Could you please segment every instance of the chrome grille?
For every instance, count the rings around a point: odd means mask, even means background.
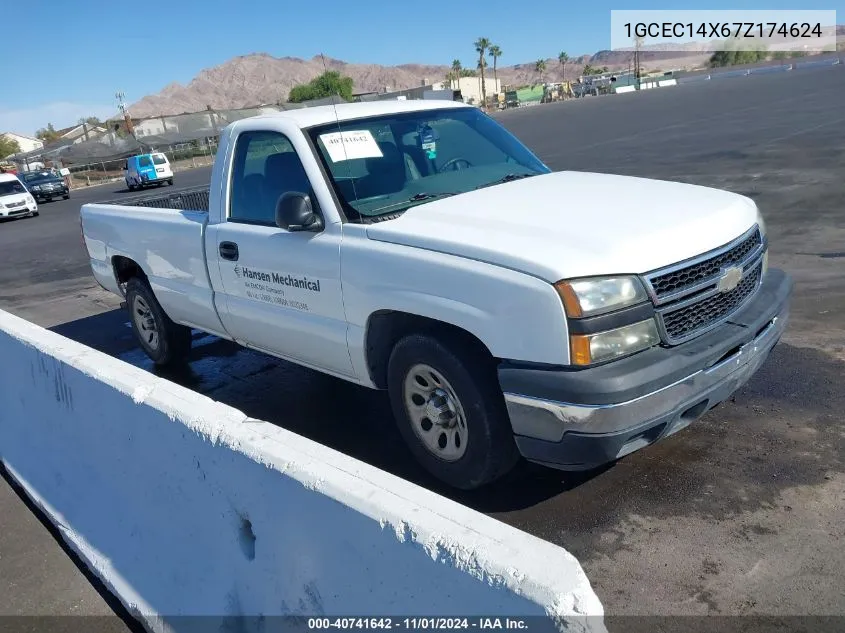
[[[648,292],[656,308],[655,312],[662,339],[666,344],[676,345],[716,327],[748,301],[762,282],[763,269],[762,260],[768,243],[756,224],[752,229],[727,245],[691,260],[646,274],[644,278]],[[730,279],[736,284],[732,287],[726,282]]]
[[[763,241],[759,230],[756,226],[751,234],[745,237],[739,243],[725,251],[702,261],[662,274],[652,277],[650,280],[655,298],[660,299],[681,293],[714,276],[719,275],[723,268],[743,262],[750,254],[762,245]]]
[[[734,289],[726,293],[718,293],[704,300],[695,302],[690,305],[662,315],[663,329],[670,340],[680,339],[696,333],[701,329],[728,316],[746,301],[758,286],[761,280],[762,264],[758,264]]]

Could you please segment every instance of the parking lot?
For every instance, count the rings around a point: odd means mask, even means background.
[[[790,271],[796,281],[790,328],[760,373],[735,397],[681,433],[597,473],[575,476],[526,465],[492,489],[467,495],[441,489],[414,464],[394,428],[385,396],[205,336],[198,340],[189,371],[167,377],[257,417],[275,423],[443,493],[521,529],[565,547],[581,561],[609,615],[845,615],[845,469],[842,377],[845,371],[845,73],[842,65],[790,73],[754,76],[507,111],[496,116],[555,170],[599,171],[680,181],[724,188],[753,197],[765,214],[771,242],[770,265]],[[119,186],[111,185],[74,192],[70,201],[41,204],[41,217],[0,224],[0,307],[152,371],[135,343],[116,299],[98,289],[90,275],[79,232],[78,211],[82,202],[120,197]],[[201,184],[210,174],[206,169],[177,174],[175,187]],[[594,191],[595,207],[613,204],[625,191]],[[565,196],[556,201],[562,215],[590,210],[569,207]],[[9,506],[0,496],[0,516]],[[684,214],[684,200],[678,199],[678,214]]]

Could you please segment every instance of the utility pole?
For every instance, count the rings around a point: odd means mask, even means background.
[[[121,91],[115,92],[115,97],[118,102],[118,109],[122,112],[126,126],[127,132],[134,137],[134,128],[129,114],[127,111],[125,103],[125,94]]]
[[[639,87],[640,77],[641,77],[640,56],[640,48],[642,44],[642,37],[636,37],[635,40],[635,70],[634,68],[636,83],[637,87]]]

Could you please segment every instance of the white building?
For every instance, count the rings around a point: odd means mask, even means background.
[[[61,130],[59,131],[61,142],[71,142],[75,144],[81,143],[87,140],[94,140],[107,133],[108,130],[104,127],[98,125],[80,124],[79,125]]]
[[[157,117],[137,120],[133,120],[133,126],[136,137],[163,135],[167,132],[179,132],[179,125],[170,117]],[[208,120],[210,127],[210,118],[207,114],[203,116]]]
[[[10,132],[0,134],[4,138],[18,142],[20,149],[20,153],[25,153],[43,148],[44,144],[40,139]],[[6,158],[1,156],[0,156],[0,158]]]
[[[481,79],[480,75],[473,77],[462,77],[457,80],[450,81],[452,90],[460,90],[463,101],[467,103],[480,104],[482,99]],[[495,94],[501,92],[501,81],[485,74],[485,90],[488,100]]]

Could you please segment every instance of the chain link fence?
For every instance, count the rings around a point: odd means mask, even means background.
[[[229,110],[216,110],[133,120],[134,136],[127,134],[123,128],[123,120],[114,119],[107,122],[108,131],[96,136],[85,129],[81,136],[73,141],[59,142],[35,151],[13,155],[11,159],[21,171],[46,168],[67,169],[69,185],[74,189],[123,179],[123,165],[126,158],[141,153],[154,151],[166,154],[174,172],[213,164],[220,132],[232,122],[249,117],[305,107],[309,104],[284,104]],[[118,122],[122,125],[119,130],[113,129]]]

